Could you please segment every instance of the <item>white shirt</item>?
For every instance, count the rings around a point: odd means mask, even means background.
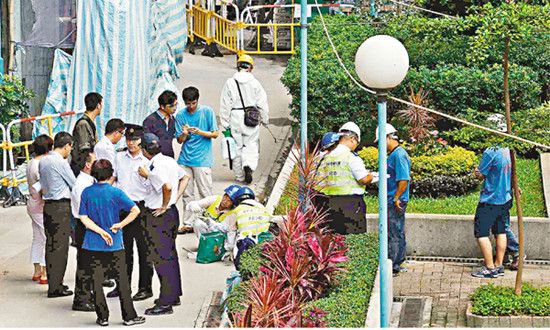
[[[167,183],[172,187],[170,200],[168,204],[168,207],[175,204],[177,197],[179,182],[179,180],[185,176],[185,170],[179,166],[173,158],[165,156],[159,153],[151,159],[149,169],[150,173],[147,181],[151,184],[145,197],[145,207],[152,209],[156,209],[162,207],[163,198],[162,189],[163,185]]]
[[[368,176],[369,172],[366,168],[364,162],[359,156],[355,155],[350,159],[349,166],[352,174],[356,180],[360,180],[367,176]],[[329,154],[332,156],[337,156],[342,153],[350,150],[350,148],[344,145],[340,144]]]
[[[129,197],[129,198],[135,202],[144,201],[148,191],[150,185],[147,180],[138,174],[138,169],[140,166],[149,167],[149,160],[143,155],[141,151],[139,153],[136,157],[133,157],[128,150],[123,152],[118,152],[115,157],[114,171],[114,175],[117,179],[115,186],[124,191]]]
[[[106,159],[109,160],[114,167],[115,155],[116,154],[114,145],[107,136],[103,136],[103,138],[95,145],[94,150],[97,160],[104,159]]]
[[[79,211],[82,193],[84,189],[90,186],[94,183],[95,179],[88,174],[81,171],[77,178],[74,186],[71,192],[71,210],[73,217],[80,219]]]

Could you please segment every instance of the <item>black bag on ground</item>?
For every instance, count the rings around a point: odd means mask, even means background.
[[[251,127],[255,127],[259,125],[261,120],[261,115],[259,109],[255,106],[251,106],[247,107],[245,106],[241,91],[239,82],[235,79],[237,86],[242,106],[242,107],[244,111],[244,122],[246,126]]]

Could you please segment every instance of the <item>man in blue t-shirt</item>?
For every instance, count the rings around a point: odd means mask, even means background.
[[[396,129],[390,124],[386,124],[386,131],[387,147],[389,154],[387,161],[387,172],[388,176],[387,181],[388,233],[388,256],[392,260],[394,277],[401,272],[407,270],[400,265],[405,261],[406,251],[405,224],[405,214],[409,198],[409,194],[411,162],[407,151],[399,145]],[[375,143],[378,139],[378,129],[377,129]]]
[[[472,273],[473,277],[492,278],[504,275],[504,268],[502,265],[507,243],[507,230],[511,235],[511,241],[515,241],[515,237],[510,229],[510,215],[509,211],[512,205],[511,186],[511,165],[510,150],[506,148],[495,147],[486,149],[483,154],[479,167],[475,171],[475,175],[480,179],[484,179],[479,202],[476,210],[474,228],[474,233],[480,247],[484,260],[484,266],[478,271]],[[492,245],[489,237],[492,232],[496,237],[496,260],[493,260],[493,254]]]
[[[184,210],[188,203],[195,200],[195,185],[201,199],[212,195],[212,175],[211,171],[213,164],[212,139],[217,138],[219,134],[215,116],[213,109],[207,106],[198,104],[199,96],[199,90],[194,87],[187,87],[182,92],[182,97],[186,106],[184,109],[177,113],[175,117],[176,125],[176,132],[175,136],[178,142],[183,145],[177,163],[186,171],[187,175],[191,178],[186,190],[186,197],[183,198]],[[194,213],[185,210],[183,217],[183,224],[177,232],[182,233],[191,232],[195,219]]]
[[[80,219],[86,228],[82,249],[83,264],[88,266],[86,273],[92,276],[92,287],[97,317],[96,323],[102,326],[108,326],[109,311],[104,294],[102,284],[105,278],[114,278],[120,293],[121,308],[124,325],[132,325],[144,323],[146,318],[137,315],[133,303],[127,274],[122,229],[136,218],[140,211],[137,205],[121,190],[112,186],[109,182],[113,174],[113,168],[110,160],[102,159],[93,163],[91,174],[98,182],[84,189],[81,196],[79,211]],[[119,217],[121,211],[129,212],[128,216],[121,222]]]

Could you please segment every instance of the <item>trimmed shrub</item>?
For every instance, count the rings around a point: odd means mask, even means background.
[[[474,152],[465,149],[460,147],[449,147],[446,151],[440,154],[433,155],[411,156],[411,175],[412,179],[410,188],[412,195],[419,197],[428,197],[459,196],[464,195],[476,189],[479,184],[479,182],[472,174],[477,164],[477,157]],[[361,149],[358,153],[369,170],[378,170],[378,150],[373,147],[370,147]],[[371,190],[377,190],[376,186],[372,185],[366,187]]]
[[[252,277],[256,276],[260,273],[259,268],[262,264],[266,262],[265,258],[262,254],[262,248],[263,244],[257,244],[243,252],[240,263],[239,268],[243,280],[246,280]]]
[[[498,286],[491,284],[482,286],[476,289],[471,297],[472,303],[472,313],[477,315],[490,316],[524,315],[543,316],[550,316],[550,287],[535,288],[529,284],[525,282],[520,296],[515,295],[514,288],[510,287]]]
[[[469,126],[456,129],[450,131],[442,132],[443,136],[451,141],[455,144],[463,146],[478,153],[482,153],[486,148],[497,145],[504,145],[515,149],[521,155],[530,158],[538,158],[538,152],[544,151],[534,146],[511,139],[504,138]],[[548,124],[550,116],[550,101],[536,108],[517,111],[512,113],[512,132],[517,135],[533,141],[545,144],[550,146],[550,127]],[[467,115],[468,119],[481,124],[485,123],[488,114],[481,114],[473,110],[468,110]]]
[[[378,239],[376,234],[372,233],[366,234],[357,234],[345,236],[347,246],[348,250],[346,254],[350,259],[343,264],[345,271],[339,273],[336,280],[336,284],[331,288],[327,296],[318,300],[308,303],[304,314],[307,316],[313,311],[320,309],[328,313],[320,318],[327,323],[327,327],[334,328],[360,328],[364,327],[367,310],[378,266]]]

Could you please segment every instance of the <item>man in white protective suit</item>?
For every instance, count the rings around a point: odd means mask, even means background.
[[[259,81],[255,78],[251,72],[253,68],[253,60],[251,56],[245,54],[240,56],[237,61],[237,67],[238,71],[230,78],[226,82],[221,93],[220,106],[220,120],[222,129],[225,136],[232,136],[236,142],[237,150],[235,159],[233,161],[233,170],[235,174],[236,181],[241,182],[251,183],[253,179],[252,174],[257,168],[259,156],[259,132],[260,124],[267,125],[269,122],[269,111],[266,93]]]

